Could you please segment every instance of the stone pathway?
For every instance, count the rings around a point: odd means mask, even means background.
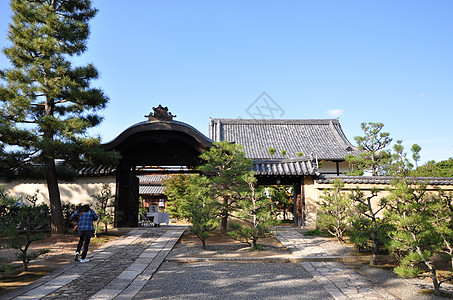
[[[73,262],[53,273],[25,287],[3,296],[2,299],[90,299],[94,300],[115,299],[140,299],[156,292],[153,276],[181,236],[186,228],[157,228],[133,230],[126,235],[104,246],[88,255],[89,263]],[[305,236],[296,229],[279,229],[276,238],[292,251],[294,257],[303,262],[292,265],[291,272],[285,264],[277,263],[263,280],[264,289],[271,284],[279,287],[297,280],[303,282],[312,293],[325,293],[322,298],[331,297],[335,299],[398,299],[384,289],[372,283],[355,271],[338,261],[351,253],[349,248],[331,242],[327,238]],[[254,274],[250,277],[256,279],[259,274],[253,273],[254,268],[251,264],[239,265],[207,262],[196,264],[188,264],[183,267],[191,272],[197,268],[208,268],[199,275],[210,272],[218,277],[222,286],[227,285],[234,279],[222,274],[217,268],[224,267],[226,272],[237,272],[241,266]],[[298,273],[305,274],[287,281],[270,279],[276,271],[280,267],[280,278]],[[193,286],[193,278],[187,278],[190,284],[183,289],[195,288],[194,295],[198,295],[201,288]],[[264,269],[260,272],[269,272],[264,261],[259,265]],[[214,283],[203,277],[199,284]],[[165,277],[168,272],[158,273],[154,277]],[[173,299],[182,299],[179,294],[174,295]],[[175,262],[166,262],[167,269]],[[300,295],[292,294],[293,298],[299,299]],[[279,289],[272,289],[274,293],[280,292]],[[211,293],[207,293],[208,298],[202,299],[211,299]],[[239,288],[238,293],[247,293]]]
[[[30,285],[25,289],[6,295],[5,299],[94,299],[132,299],[138,292],[150,279],[183,233],[185,229],[153,229],[151,230],[135,230],[93,252],[88,254],[89,263],[83,263],[75,262]]]
[[[279,228],[276,237],[284,246],[291,250],[293,255],[298,258],[314,258],[316,257],[324,259],[340,259],[338,258],[351,255],[353,249],[350,247],[336,243],[332,243],[330,239],[324,237],[314,236],[305,236],[298,231],[298,229],[293,229]]]
[[[330,239],[319,237],[315,237],[305,236],[294,229],[284,230],[277,231],[276,238],[284,245],[291,250],[294,256],[305,261],[300,263],[313,277],[313,278],[328,291],[330,295],[336,299],[399,299],[384,289],[372,283],[355,271],[339,261],[333,261],[350,254],[350,249],[342,245],[332,243]]]

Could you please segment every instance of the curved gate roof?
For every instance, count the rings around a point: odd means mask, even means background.
[[[125,142],[129,138],[133,135],[140,133],[155,131],[171,131],[184,133],[190,136],[199,143],[201,147],[208,148],[212,146],[212,140],[207,137],[200,132],[189,124],[174,120],[168,121],[157,120],[155,121],[145,121],[135,124],[131,126],[125,130],[117,137],[111,141],[104,144],[103,145],[106,150],[116,149],[121,148],[121,144]]]
[[[171,120],[152,120],[138,123],[128,128],[124,131],[115,139],[107,143],[103,144],[104,149],[109,150],[115,149],[121,153],[122,159],[132,165],[181,165],[194,166],[199,164],[199,154],[212,146],[212,141],[193,127],[185,123]]]

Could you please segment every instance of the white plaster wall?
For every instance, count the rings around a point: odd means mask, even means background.
[[[316,199],[317,195],[317,191],[314,184],[313,180],[311,177],[305,176],[304,179],[305,202],[306,207],[305,208],[306,217],[305,224],[305,228],[310,229],[316,229],[317,209]]]
[[[313,182],[311,187],[306,179],[305,184],[308,184],[305,188],[306,193],[307,217],[306,227],[309,229],[316,229],[316,224],[318,207],[318,203],[322,200],[322,196],[324,195],[324,189],[333,189],[333,184],[320,184]],[[379,202],[381,198],[388,196],[390,192],[388,190],[392,186],[385,184],[346,184],[342,190],[346,192],[357,189],[358,186],[363,193],[365,197],[371,195],[371,191],[373,188],[377,188],[378,192],[377,196],[372,199],[372,204],[373,208],[377,208]],[[441,189],[447,192],[453,192],[453,185],[431,186],[431,185],[427,187],[427,192],[432,193],[437,193]]]
[[[78,204],[80,203],[93,205],[95,201],[93,195],[100,193],[104,184],[108,184],[110,187],[113,193],[115,193],[116,184],[116,180],[115,176],[101,176],[97,177],[81,177],[72,182],[60,182],[59,185],[61,199],[62,203],[70,204]],[[21,195],[25,202],[26,196],[33,196],[38,188],[39,191],[38,196],[38,204],[43,203],[49,204],[49,199],[47,185],[44,180],[16,180],[9,182],[4,182],[0,184],[4,186],[6,192],[11,196],[18,199]]]

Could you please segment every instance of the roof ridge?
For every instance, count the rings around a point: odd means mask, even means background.
[[[297,162],[304,162],[311,161],[313,160],[308,157],[304,157],[306,158],[260,158],[252,159],[253,163],[278,163]]]
[[[293,124],[325,124],[327,125],[331,123],[339,124],[339,119],[241,119],[215,118],[211,118],[211,123],[216,122],[224,123],[229,124],[286,124],[284,125]]]

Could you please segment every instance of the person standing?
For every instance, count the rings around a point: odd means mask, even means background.
[[[82,263],[89,262],[89,259],[86,258],[91,237],[93,236],[94,230],[93,221],[98,220],[98,215],[91,209],[89,205],[84,205],[71,215],[71,219],[77,220],[79,239],[74,260],[77,261],[79,260],[79,256],[83,245],[83,250],[81,254],[80,262]]]

